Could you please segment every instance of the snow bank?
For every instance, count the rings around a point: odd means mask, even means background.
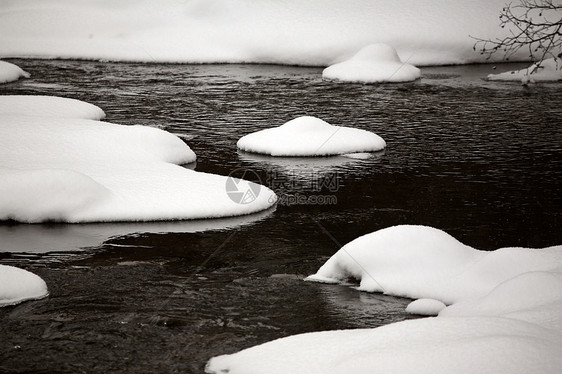
[[[481,372],[506,373],[558,373],[562,363],[562,312],[562,246],[541,249],[505,248],[490,252],[478,251],[461,243],[441,230],[420,226],[396,226],[363,236],[342,247],[310,280],[339,282],[351,277],[361,280],[360,289],[416,297],[430,297],[457,303],[442,310],[438,317],[406,321],[372,329],[332,331],[303,334],[277,340],[232,354],[211,358],[206,369],[208,373],[366,373],[383,372],[418,373],[468,373]],[[417,300],[423,309],[439,302]]]
[[[498,16],[506,0],[472,0],[468,1],[428,0],[350,0],[343,2],[339,0],[261,0],[168,0],[156,2],[148,0],[118,2],[103,0],[20,0],[2,3],[0,27],[0,56],[50,57],[199,63],[224,62],[237,63],[241,62],[328,66],[346,59],[366,45],[377,43],[386,43],[396,48],[401,59],[418,66],[486,62],[485,56],[473,51],[474,40],[469,35],[484,38],[508,36],[509,30],[500,28]],[[529,59],[525,51],[521,51],[512,61]],[[503,58],[499,54],[493,58],[498,61]]]
[[[535,63],[528,68],[515,71],[510,71],[497,74],[489,74],[486,79],[500,81],[520,81],[526,83],[552,81],[557,81],[562,80],[562,60],[560,59],[551,58],[544,60],[538,67]]]
[[[4,306],[17,304],[27,300],[38,299],[48,295],[47,287],[44,281],[38,276],[28,271],[14,267],[0,264],[0,307]]]
[[[4,61],[0,61],[0,84],[15,81],[22,77],[29,78],[31,75],[20,68],[16,65]]]
[[[303,116],[292,120],[278,127],[263,130],[243,136],[237,143],[238,148],[244,151],[266,154],[274,156],[316,156],[337,155],[358,152],[370,152],[379,151],[385,148],[386,144],[382,138],[375,134],[365,130],[337,126],[333,126],[318,118],[309,116]]]
[[[351,82],[377,83],[384,82],[404,82],[413,81],[421,77],[421,73],[419,69],[409,63],[401,61],[395,49],[388,45],[380,43],[370,45],[363,48],[356,54],[348,60],[330,66],[323,71],[323,77],[328,79]]]
[[[0,220],[11,219],[24,222],[56,221],[75,222],[172,220],[222,217],[247,214],[269,208],[275,201],[275,193],[261,186],[259,196],[247,204],[239,204],[231,199],[226,190],[227,177],[196,172],[177,165],[195,161],[195,155],[187,145],[177,137],[159,129],[140,126],[125,126],[78,118],[65,118],[74,115],[89,116],[102,114],[85,105],[69,100],[60,99],[59,116],[0,114]],[[41,108],[45,98],[22,97],[22,101],[39,100],[29,107]]]
[[[364,373],[444,374],[456,373],[461,374],[483,373],[510,374],[523,374],[532,372],[558,374],[562,363],[559,346],[562,342],[560,332],[513,319],[491,317],[444,318],[437,317],[406,321],[372,329],[345,330],[311,333],[292,336],[253,347],[234,354],[214,357],[207,363],[206,373],[253,374],[307,374],[314,373],[331,374]]]

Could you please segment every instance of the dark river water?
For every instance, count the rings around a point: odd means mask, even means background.
[[[321,69],[254,65],[205,65],[201,66],[109,63],[74,61],[11,60],[32,74],[32,78],[0,86],[0,94],[51,95],[76,98],[104,108],[109,123],[153,125],[181,136],[198,155],[195,170],[225,175],[239,169],[254,171],[251,178],[273,188],[283,198],[274,210],[253,216],[211,221],[142,224],[36,225],[0,224],[0,263],[27,268],[44,278],[50,290],[49,298],[0,309],[0,373],[40,372],[51,373],[162,372],[201,373],[208,358],[293,334],[321,330],[379,326],[412,317],[404,313],[408,299],[359,292],[349,287],[302,282],[302,278],[314,272],[342,245],[366,233],[397,224],[423,224],[443,229],[468,245],[487,250],[508,246],[540,247],[561,244],[562,116],[562,84],[546,84],[524,87],[519,84],[486,82],[481,78],[494,71],[488,66],[422,68],[423,78],[415,83],[371,85],[331,83],[321,80]],[[367,159],[337,157],[312,159],[272,158],[237,152],[236,141],[247,133],[281,124],[300,115],[314,115],[335,124],[375,131],[387,141],[387,150]],[[520,66],[498,66],[498,71]]]

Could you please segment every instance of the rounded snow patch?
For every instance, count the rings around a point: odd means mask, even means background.
[[[92,104],[75,99],[51,96],[33,95],[3,95],[0,101],[0,114],[35,116],[80,119],[100,120],[106,117],[104,111],[100,108]]]
[[[371,132],[365,130],[338,126],[334,126],[318,118],[310,116],[303,116],[292,120],[278,127],[263,130],[243,136],[237,143],[238,148],[244,151],[266,154],[274,156],[322,156],[364,152],[375,152],[384,149],[386,145],[385,141],[379,136]]]
[[[3,61],[0,61],[0,84],[15,81],[22,77],[29,78],[30,74],[26,72],[16,65],[14,64]]]
[[[366,46],[348,60],[330,66],[323,71],[323,78],[349,82],[377,83],[388,82],[404,82],[413,81],[421,77],[420,69],[406,62],[401,61],[395,49],[387,44],[378,43]]]
[[[435,299],[423,298],[424,299],[419,299],[412,302],[407,306],[406,311],[407,313],[419,315],[434,316],[438,315],[440,311],[447,307],[443,302]]]
[[[28,271],[14,267],[5,265],[0,265],[0,307],[9,305],[13,305],[27,300],[38,299],[47,296],[48,292],[46,284],[40,277]]]

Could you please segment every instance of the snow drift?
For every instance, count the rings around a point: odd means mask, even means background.
[[[240,63],[267,63],[327,66],[345,60],[365,46],[376,43],[385,43],[395,47],[401,59],[417,66],[486,62],[485,56],[473,51],[474,40],[469,35],[481,38],[500,38],[508,34],[509,30],[500,28],[498,16],[506,0],[433,1],[403,0],[386,1],[382,0],[311,0],[307,1],[293,0],[168,0],[155,2],[148,0],[120,2],[105,0],[21,0],[3,3],[0,15],[0,57],[78,58],[137,61],[207,63],[219,62]],[[522,51],[510,60],[529,60],[527,53]],[[503,56],[498,54],[492,58],[498,62]]]
[[[244,151],[265,154],[275,156],[315,156],[338,155],[356,152],[373,152],[385,149],[386,143],[380,136],[365,130],[339,126],[334,126],[318,118],[309,116],[303,116],[292,120],[278,127],[258,131],[242,137],[237,143],[238,148]]]
[[[421,77],[421,73],[419,69],[409,63],[401,61],[395,49],[388,45],[379,43],[370,45],[363,48],[356,54],[348,60],[330,66],[323,71],[323,78],[349,82],[380,83],[381,82],[404,82],[413,81]]]
[[[0,108],[13,114],[0,113],[0,221],[9,219],[24,222],[59,221],[70,222],[137,221],[211,218],[248,214],[269,208],[276,200],[275,193],[262,186],[258,197],[246,204],[238,204],[230,198],[225,188],[228,177],[196,172],[178,165],[195,161],[196,156],[186,144],[176,136],[159,129],[141,126],[124,126],[87,119],[104,116],[99,108],[74,100],[24,96],[10,97],[0,95]],[[44,109],[44,105],[51,106],[49,112]],[[27,115],[20,114],[27,109]]]
[[[47,287],[44,281],[38,276],[28,271],[14,267],[0,264],[0,307],[4,306],[17,304],[24,301],[29,300],[42,298],[48,295]]]
[[[442,310],[437,317],[406,321],[372,329],[330,331],[302,334],[280,339],[244,350],[234,354],[215,357],[207,363],[207,373],[253,374],[262,373],[360,373],[389,372],[433,374],[486,372],[501,373],[557,373],[562,363],[562,312],[562,246],[541,249],[505,248],[490,252],[479,251],[463,244],[441,230],[420,226],[397,226],[375,232],[356,239],[343,247],[308,280],[340,282],[352,277],[360,281],[360,290],[374,291],[425,298],[411,308],[418,311],[437,310],[444,306],[439,302],[456,303]]]

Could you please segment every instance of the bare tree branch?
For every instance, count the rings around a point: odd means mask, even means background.
[[[523,48],[528,50],[530,58],[535,59],[537,69],[545,59],[553,57],[556,61],[562,58],[562,0],[519,0],[519,3],[508,3],[502,10],[499,16],[500,22],[499,27],[509,29],[509,35],[503,38],[485,39],[473,37],[476,41],[473,48],[490,59],[492,55],[503,52],[503,57],[507,61]]]

